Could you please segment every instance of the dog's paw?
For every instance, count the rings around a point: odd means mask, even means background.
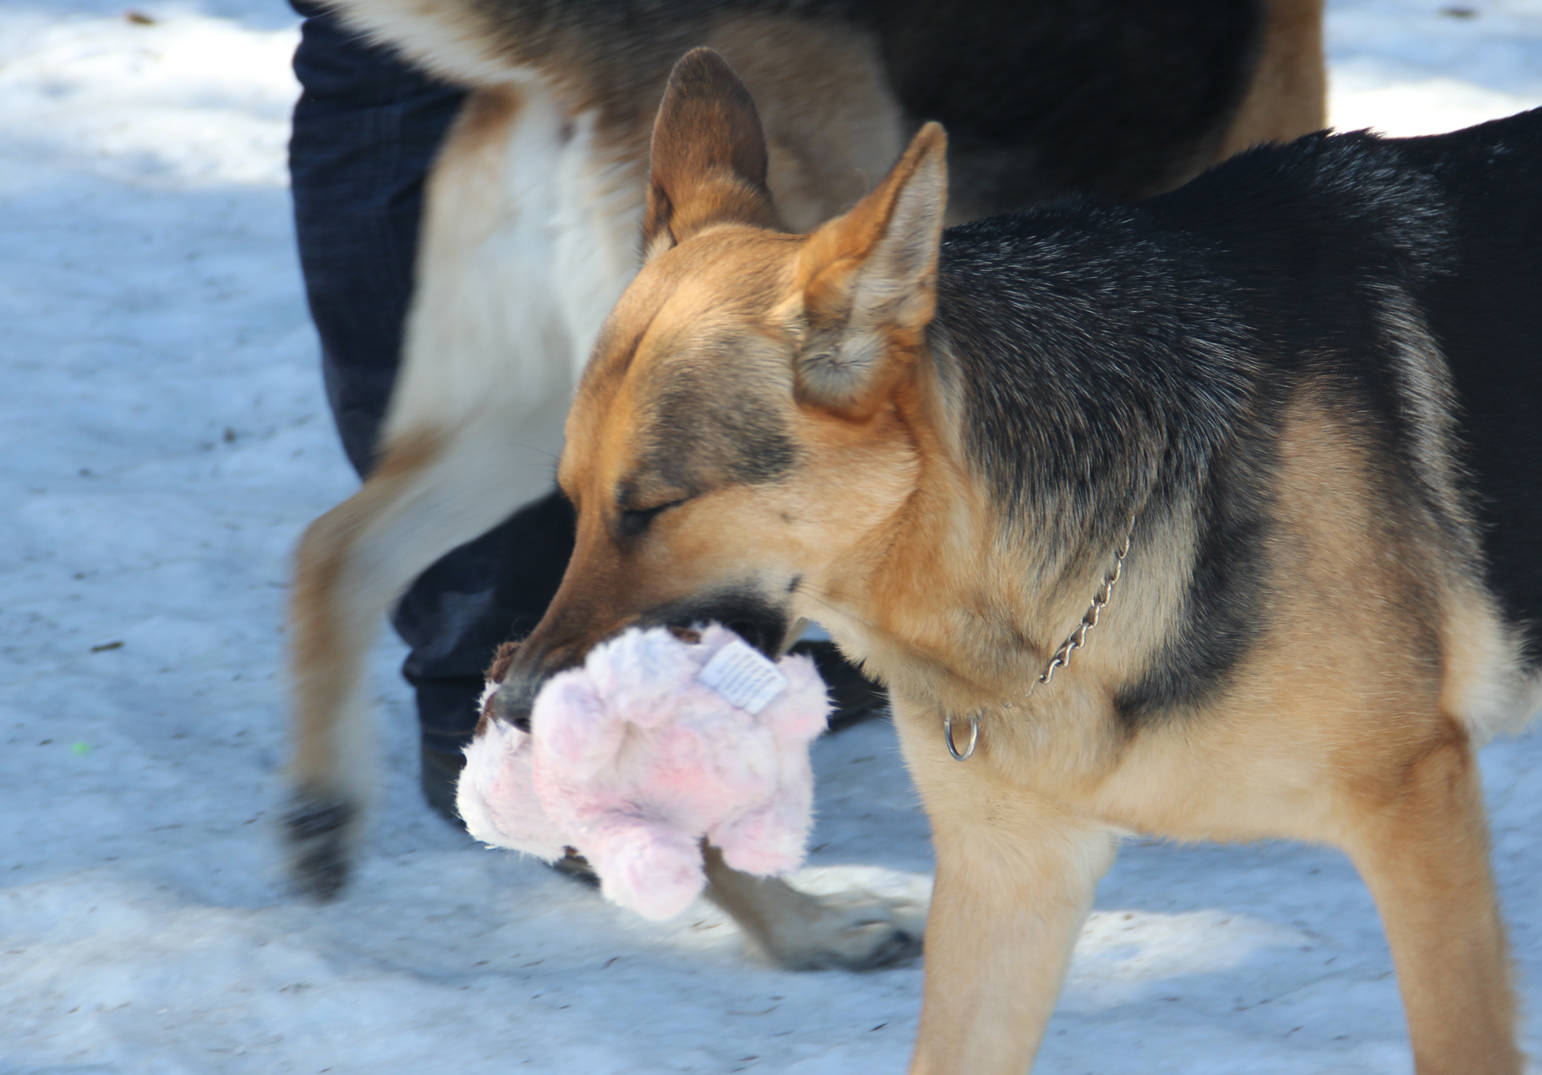
[[[906,901],[891,901],[869,896],[859,900],[808,897],[816,906],[805,907],[797,923],[783,922],[757,938],[766,955],[784,969],[803,971],[833,969],[868,971],[910,963],[921,957],[926,909]]]
[[[359,813],[356,805],[342,798],[301,792],[294,796],[282,820],[283,830],[288,849],[288,873],[290,886],[296,894],[318,901],[330,901],[336,897],[347,882],[353,832]]]

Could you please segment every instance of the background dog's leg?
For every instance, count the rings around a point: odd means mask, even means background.
[[[1037,802],[1024,791],[1002,789],[1003,794],[965,797],[978,811],[972,815],[940,813],[936,795],[928,797],[937,855],[936,879],[927,927],[923,1007],[912,1073],[1022,1073],[1029,1069],[1054,1006],[1069,959],[1099,879],[1113,861],[1117,842],[1106,829],[1067,817],[1053,804]]]
[[[449,550],[491,528],[548,483],[549,464],[528,466],[532,481],[510,480],[521,452],[510,433],[520,425],[496,408],[471,417],[454,430],[425,428],[393,438],[372,475],[356,494],[319,518],[307,530],[299,547],[291,608],[290,658],[293,688],[294,749],[290,777],[293,800],[284,824],[291,851],[290,876],[298,891],[317,898],[332,898],[346,879],[349,844],[358,827],[373,772],[363,682],[363,660],[389,607],[420,572]]]
[[[573,124],[551,93],[504,87],[472,94],[444,145],[429,181],[413,302],[379,464],[359,492],[312,524],[300,545],[292,604],[291,660],[295,742],[291,778],[295,799],[287,821],[293,882],[305,894],[328,899],[346,879],[349,842],[358,827],[372,770],[362,679],[364,657],[384,615],[414,578],[444,553],[492,528],[517,508],[551,489],[566,410],[580,366],[605,315],[635,269],[635,242],[641,210],[641,177],[631,197],[602,199],[590,187],[630,177],[593,154],[592,120]]]
[[[778,879],[753,877],[727,866],[717,849],[704,845],[709,898],[733,918],[771,960],[790,970],[833,968],[867,970],[908,962],[920,955],[924,910],[869,897],[860,902],[831,901],[803,893]]]
[[[1480,785],[1472,751],[1464,735],[1458,734],[1424,753],[1399,773],[1395,789],[1362,811],[1347,848],[1378,904],[1395,964],[1419,1075],[1520,1073],[1523,1064],[1515,1042],[1515,1010],[1501,924],[1493,890]]]

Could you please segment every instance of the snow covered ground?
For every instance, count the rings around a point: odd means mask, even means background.
[[[411,717],[390,645],[378,654],[375,679],[389,755],[384,803],[358,879],[341,902],[318,910],[282,894],[272,824],[282,746],[278,626],[288,550],[299,528],[352,485],[326,419],[292,251],[283,163],[295,22],[279,0],[144,0],[141,20],[125,18],[126,0],[4,0],[0,12],[0,571],[0,1072],[107,1072],[848,1072],[903,1069],[918,1010],[920,970],[791,975],[745,959],[734,927],[707,905],[664,927],[642,923],[539,867],[473,846],[419,804]],[[1410,1067],[1395,985],[1371,903],[1341,855],[1294,845],[1180,848],[1138,841],[1103,884],[1042,1055],[1043,1072],[1402,1072]],[[1466,18],[1435,0],[1332,0],[1329,25],[1336,123],[1406,133],[1444,129],[1542,103],[1542,0],[1465,0]],[[886,727],[870,725],[816,745],[821,817],[806,884],[924,895],[930,863],[925,831]],[[1542,1057],[1542,727],[1483,753],[1498,875],[1527,1007],[1526,1047]]]

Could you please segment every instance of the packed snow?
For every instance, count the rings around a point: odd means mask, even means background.
[[[372,671],[385,753],[380,808],[355,882],[340,902],[317,908],[285,894],[274,827],[284,746],[281,614],[289,551],[300,528],[354,484],[329,427],[293,251],[284,163],[296,18],[273,0],[43,0],[7,0],[0,8],[0,472],[0,918],[0,1072],[848,1072],[902,1070],[915,1029],[922,976],[917,966],[866,974],[781,972],[747,955],[734,925],[705,902],[662,926],[640,920],[533,862],[478,847],[428,811],[416,792],[416,733],[394,643],[381,644]],[[1405,1073],[1411,1064],[1395,981],[1370,900],[1341,854],[1293,844],[1181,847],[1134,840],[1102,886],[1039,1060],[1042,1072]],[[1403,133],[1443,130],[1542,103],[1542,0],[1332,0],[1328,24],[1335,123]],[[928,835],[888,726],[876,722],[815,743],[819,819],[802,885],[924,899],[930,881]],[[1524,1045],[1542,1057],[1542,726],[1482,753],[1497,872],[1525,1007]]]

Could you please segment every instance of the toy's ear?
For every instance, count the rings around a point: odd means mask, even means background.
[[[802,337],[795,373],[799,400],[860,420],[871,413],[907,369],[935,310],[936,274],[947,199],[946,135],[940,124],[928,123],[916,134],[903,156],[877,188],[846,213],[824,224],[808,238],[799,256],[796,291],[789,305],[790,322]]]
[[[643,234],[646,257],[651,258],[714,223],[735,222],[770,228],[781,227],[766,185],[767,151],[756,107],[746,87],[719,54],[708,48],[695,48],[677,62],[669,78],[653,128]]]
[[[597,830],[594,841],[578,848],[590,858],[600,879],[602,894],[613,902],[653,921],[663,921],[682,913],[702,892],[706,884],[699,839],[661,823],[611,816]]]

